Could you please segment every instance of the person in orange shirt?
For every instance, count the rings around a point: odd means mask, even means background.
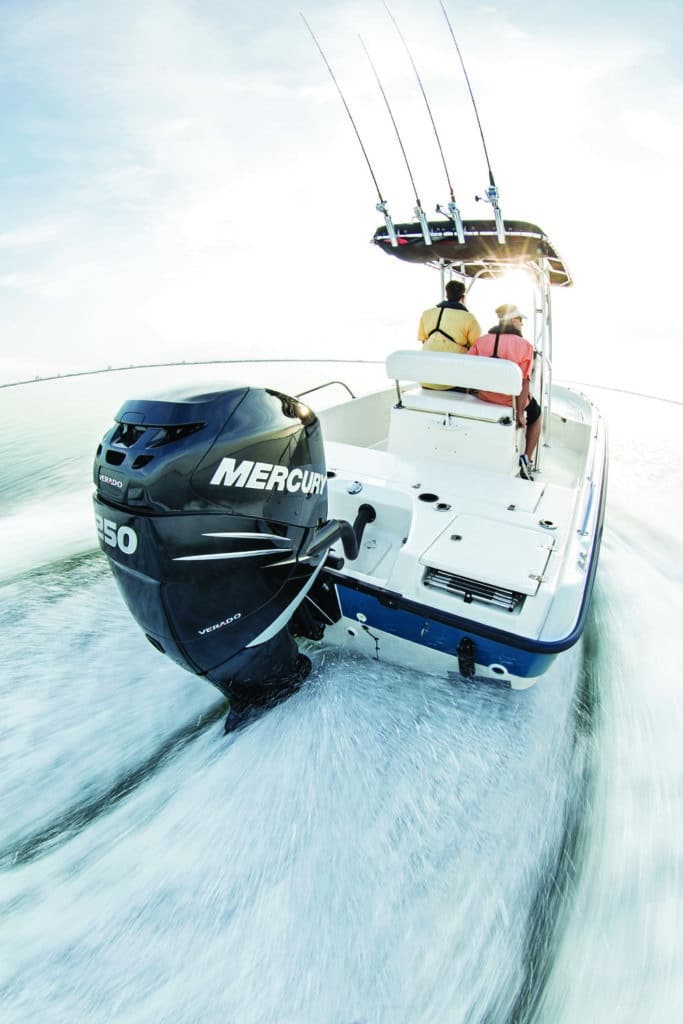
[[[525,450],[520,457],[520,476],[533,481],[531,469],[533,457],[541,432],[541,410],[536,399],[530,396],[530,379],[533,366],[534,351],[533,346],[522,334],[524,316],[514,304],[504,304],[496,308],[499,323],[475,341],[469,351],[470,355],[509,359],[520,367],[523,382],[521,392],[514,400],[517,427],[526,429]],[[480,400],[510,407],[510,397],[499,393],[478,391],[477,396]]]

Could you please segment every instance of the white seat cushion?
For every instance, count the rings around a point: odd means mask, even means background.
[[[422,388],[403,392],[402,397],[402,406],[408,410],[446,415],[447,414],[491,422],[498,422],[503,418],[512,418],[512,403],[508,407],[483,401],[474,396],[453,391],[432,391]]]

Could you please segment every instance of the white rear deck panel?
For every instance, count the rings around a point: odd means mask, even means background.
[[[534,530],[514,524],[464,514],[456,517],[449,523],[447,528],[421,556],[420,564],[528,595],[536,594],[555,540],[542,530]]]

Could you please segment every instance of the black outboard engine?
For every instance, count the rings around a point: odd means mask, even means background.
[[[123,405],[97,451],[94,468],[96,519],[99,539],[127,605],[153,645],[192,672],[205,676],[234,701],[253,704],[287,691],[306,674],[307,659],[301,657],[287,625],[315,580],[331,544],[340,537],[341,525],[327,521],[326,471],[320,424],[314,413],[301,402],[272,390],[236,387],[213,393],[173,392],[158,400],[129,401]]]

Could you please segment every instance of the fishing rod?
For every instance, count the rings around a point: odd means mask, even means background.
[[[482,126],[469,78],[459,46],[450,20],[443,1],[439,0],[440,4],[454,43],[470,95],[478,126],[488,170],[489,184],[484,196],[475,196],[476,201],[482,200],[490,203],[493,209],[499,245],[505,244],[505,229],[501,210],[499,204],[499,193],[494,178]]]
[[[398,246],[395,228],[391,217],[388,211],[388,206],[386,201],[383,197],[366,150],[355,121],[330,64],[318,40],[304,15],[300,12],[301,17],[313,40],[325,64],[340,97],[355,133],[372,178],[378,197],[378,201],[375,207],[377,211],[381,213],[384,219],[386,228],[392,247]]]
[[[416,204],[414,212],[419,221],[425,245],[431,245],[432,241],[426,216],[420,200],[405,149],[390,105],[377,71],[367,48],[360,34],[358,37],[364,50],[374,74],[392,123],[404,160],[415,196]]]
[[[444,169],[450,195],[450,201],[447,205],[449,215],[453,222],[459,243],[464,245],[465,239],[462,218],[455,200],[454,192],[444,154],[437,128],[422,80],[412,54],[396,19],[385,1],[383,5],[395,27],[405,49],[414,71],[429,115]],[[442,213],[441,205],[437,204],[436,208],[437,212]]]

